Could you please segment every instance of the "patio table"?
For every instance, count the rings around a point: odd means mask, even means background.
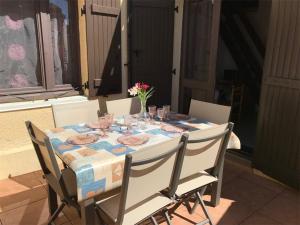
[[[161,129],[162,123],[157,121],[153,123],[144,123],[143,127],[139,126],[133,127],[132,134],[137,136],[141,135],[145,135],[150,138],[146,143],[138,146],[127,146],[118,142],[118,138],[124,135],[124,132],[119,125],[112,125],[111,130],[106,133],[106,137],[100,137],[98,141],[85,145],[73,145],[68,143],[67,140],[70,136],[98,132],[84,124],[78,124],[51,129],[46,131],[54,150],[57,156],[75,172],[77,181],[77,187],[78,201],[84,201],[92,198],[97,195],[120,187],[122,183],[123,170],[125,159],[125,155],[154,145],[159,144],[181,135],[181,133],[168,132]],[[215,124],[196,118],[190,118],[187,120],[177,120],[167,121],[172,125],[183,128],[187,132],[202,129],[206,129],[215,126]],[[240,142],[236,135],[232,134],[227,148],[236,149],[240,149]]]

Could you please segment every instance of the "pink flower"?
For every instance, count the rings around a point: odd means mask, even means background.
[[[8,56],[13,60],[18,60],[16,61],[24,59],[26,54],[25,50],[23,46],[18,44],[11,44],[8,49]]]
[[[143,84],[142,83],[141,88],[146,91],[150,86],[147,84]]]
[[[24,74],[16,74],[10,79],[9,83],[10,87],[15,88],[21,88],[29,86],[29,84],[27,78]]]
[[[6,16],[5,17],[5,24],[8,28],[13,30],[17,30],[23,27],[23,20],[12,20],[8,15]]]

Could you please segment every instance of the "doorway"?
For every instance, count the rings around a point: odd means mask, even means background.
[[[198,100],[213,102],[214,100],[215,73],[217,49],[218,47],[218,34],[219,26],[220,8],[221,4],[219,0],[214,1],[208,0],[193,0],[191,1],[185,1],[184,5],[183,22],[182,43],[182,47],[180,79],[180,89],[179,110],[183,113],[188,113],[191,98]]]
[[[130,0],[128,8],[129,12],[129,33],[128,37],[129,41],[129,86],[133,86],[137,82],[145,82],[155,87],[155,92],[148,102],[148,104],[155,104],[159,106],[167,104],[171,104],[172,72],[174,20],[174,0],[146,0]]]

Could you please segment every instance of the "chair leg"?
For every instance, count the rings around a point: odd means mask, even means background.
[[[168,210],[165,210],[164,213],[165,219],[166,217],[167,223],[168,225],[172,225],[172,222],[169,215]]]
[[[184,199],[183,201],[185,206],[190,214],[192,214],[192,208],[191,207],[188,199]]]
[[[209,213],[205,205],[199,192],[197,192],[197,197],[200,204],[205,214],[209,221],[207,222],[211,225],[213,225],[211,217],[209,214]]]
[[[159,225],[158,224],[156,220],[152,215],[150,218],[152,223],[155,225]]]
[[[191,214],[193,214],[198,206],[198,204],[200,204],[198,200],[198,198],[196,198],[195,202],[192,208],[191,209],[190,215]],[[207,188],[207,186],[205,186],[201,188],[198,193],[200,193],[200,196],[204,196],[203,195]]]
[[[105,224],[102,218],[100,213],[97,208],[95,208],[97,217],[98,217],[100,224]]]
[[[177,202],[171,209],[170,208],[171,213],[174,213],[179,206],[180,208],[180,206],[182,203],[182,201]]]
[[[62,203],[59,207],[51,216],[48,221],[48,225],[51,225],[53,221],[57,218],[59,214],[63,209],[65,207],[66,203],[62,202]]]

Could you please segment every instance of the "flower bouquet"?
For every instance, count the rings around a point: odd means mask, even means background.
[[[152,95],[154,91],[154,87],[149,87],[151,86],[145,83],[137,82],[132,88],[128,89],[129,94],[132,96],[138,96],[139,100],[140,98],[141,106],[141,115],[144,116],[145,116],[146,110],[146,105],[147,101]]]

